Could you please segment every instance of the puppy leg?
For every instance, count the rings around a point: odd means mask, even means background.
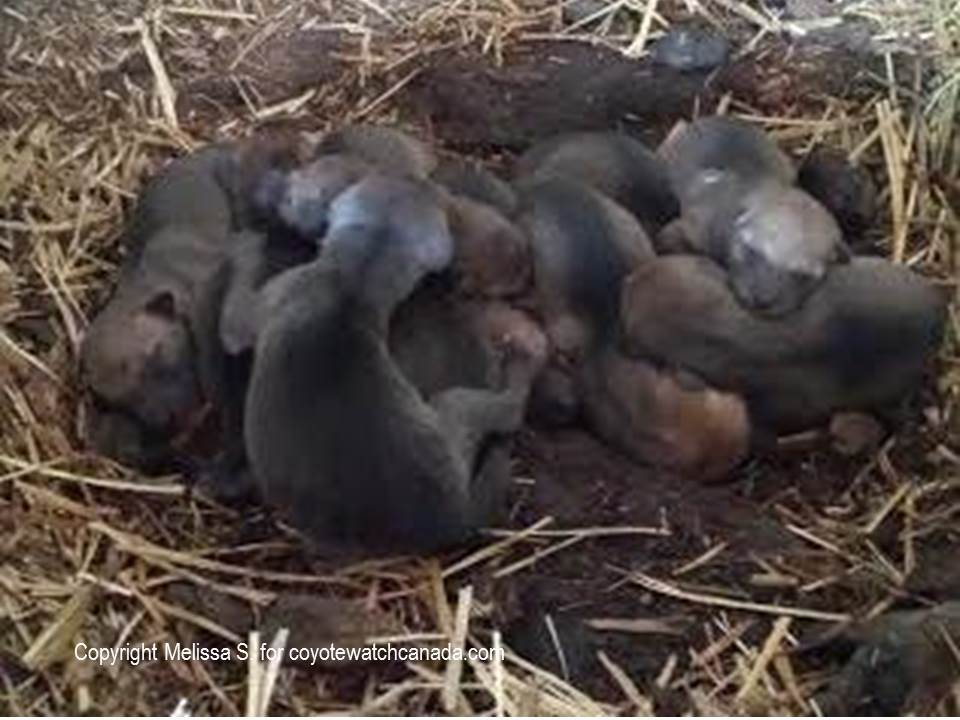
[[[504,389],[497,391],[466,388],[453,388],[440,393],[431,402],[456,451],[471,469],[475,468],[477,453],[487,435],[513,433],[522,424],[532,384],[545,363],[547,354],[547,342],[539,327],[523,314],[502,306],[490,306],[483,321],[485,333],[505,350]]]
[[[478,455],[479,467],[471,479],[470,490],[472,524],[477,527],[494,524],[501,518],[506,502],[506,497],[512,475],[511,454],[513,443],[511,438],[493,438],[485,445]]]
[[[504,391],[496,391],[455,388],[440,393],[431,403],[437,413],[437,426],[445,436],[454,456],[462,462],[466,484],[459,496],[458,504],[469,528],[488,525],[494,520],[503,506],[509,478],[510,439],[504,436],[518,429],[523,419],[527,393],[527,388],[508,385]]]
[[[260,286],[270,273],[265,236],[254,232],[235,233],[230,260],[214,279],[205,299],[205,321],[200,324],[198,336],[202,343],[202,356],[213,369],[207,372],[207,393],[219,411],[222,450],[216,458],[197,467],[192,474],[195,486],[215,499],[228,504],[236,504],[256,496],[256,487],[248,467],[244,438],[244,407],[252,360],[252,348],[256,331],[256,308]],[[218,358],[215,365],[208,358]]]
[[[266,236],[256,232],[242,232],[235,236],[235,245],[232,251],[219,322],[219,337],[227,354],[236,355],[253,348],[258,328],[257,311],[260,289],[270,273]]]

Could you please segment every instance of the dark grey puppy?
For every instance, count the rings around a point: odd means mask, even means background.
[[[931,607],[891,611],[844,629],[841,635],[820,645],[822,650],[855,648],[843,668],[834,674],[826,690],[817,695],[818,705],[827,716],[901,716],[912,714],[927,715],[948,695],[960,675],[956,660],[956,647],[953,640],[960,631],[960,602],[948,601]]]
[[[689,122],[679,122],[674,128],[658,150],[658,154],[667,162],[670,181],[674,186],[681,203],[687,199],[689,193],[696,190],[695,181],[706,171],[721,171],[734,174],[745,179],[766,178],[787,185],[795,183],[797,173],[791,161],[763,131],[748,122],[727,116],[708,116]]]
[[[648,232],[654,233],[679,214],[679,205],[670,188],[669,176],[663,160],[638,141],[621,134],[610,132],[584,132],[557,136],[535,146],[518,159],[514,175],[518,183],[551,178],[562,178],[578,181],[603,193],[634,214]]]
[[[327,134],[319,144],[316,151],[320,154],[346,154],[356,156],[372,165],[421,179],[428,178],[437,166],[437,158],[434,152],[425,142],[399,130],[385,126],[361,124],[347,126]]]
[[[276,171],[265,176],[256,193],[259,205],[265,214],[300,237],[316,242],[325,234],[330,205],[339,194],[365,176],[374,172],[425,179],[436,167],[437,161],[432,151],[425,143],[402,132],[385,126],[356,125],[345,127],[329,134],[316,146],[314,159],[287,172]]]
[[[768,319],[744,309],[730,290],[725,272],[707,258],[677,255],[660,258],[637,269],[624,285],[622,310],[625,341],[630,350],[666,364],[690,369],[715,386],[745,394],[752,414],[764,426],[783,433],[817,427],[839,411],[883,411],[917,386],[943,335],[946,306],[945,297],[917,273],[879,259],[861,258],[834,269],[800,309],[784,318]]]
[[[459,157],[450,156],[442,158],[430,178],[452,193],[493,207],[507,218],[512,217],[517,208],[517,196],[512,187],[483,166],[479,161]]]
[[[773,315],[781,315],[796,309],[822,280],[832,265],[848,261],[849,255],[834,217],[813,197],[792,185],[797,173],[788,159],[763,132],[744,122],[725,117],[708,117],[679,127],[659,150],[669,169],[672,186],[681,203],[682,217],[663,229],[656,243],[662,252],[691,251],[707,255],[728,269],[735,294],[747,307]]]
[[[295,160],[295,142],[254,139],[237,143],[215,145],[171,162],[144,186],[126,236],[127,255],[113,294],[86,331],[80,351],[81,376],[93,393],[97,410],[92,418],[91,439],[100,451],[128,463],[150,466],[162,462],[169,453],[169,440],[193,427],[223,366],[214,328],[217,314],[208,304],[209,284],[224,262],[236,227],[253,219],[252,191],[262,173]]]
[[[862,239],[865,232],[876,224],[878,207],[878,190],[870,174],[864,167],[853,165],[842,151],[827,147],[818,147],[805,159],[800,167],[797,180],[799,186],[819,201],[836,219],[842,229],[847,243],[855,248]]]
[[[745,456],[749,443],[749,422],[741,398],[717,391],[698,381],[688,382],[676,373],[666,372],[643,359],[627,356],[620,350],[620,284],[637,268],[656,259],[648,239],[635,217],[605,196],[571,180],[551,179],[524,187],[520,223],[530,238],[533,250],[536,293],[552,348],[551,364],[537,385],[537,401],[542,411],[569,418],[581,404],[589,426],[604,440],[641,462],[710,481],[726,474]]]
[[[520,278],[514,272],[501,273],[487,285],[477,285],[495,270],[503,268],[516,244],[497,234],[474,236],[482,240],[459,261],[455,256],[452,266],[454,285],[441,278],[416,292],[399,305],[389,328],[389,351],[401,371],[426,398],[452,387],[497,388],[503,385],[501,346],[503,337],[539,332],[526,315],[494,300]],[[209,302],[210,307],[222,308],[218,322],[210,331],[221,336],[227,358],[212,400],[220,410],[224,450],[217,462],[199,476],[202,486],[221,500],[243,499],[257,492],[248,473],[243,437],[243,405],[248,384],[256,333],[249,317],[258,292],[273,276],[313,259],[285,252],[262,234],[250,231],[239,233],[232,246],[230,263],[215,287],[220,299]],[[499,456],[488,469],[484,459],[482,472],[500,472],[507,463],[510,444],[504,440],[495,443]],[[477,301],[461,297],[468,288],[478,288]],[[524,245],[524,264],[528,263]]]
[[[529,385],[545,356],[545,343],[532,326],[502,340],[509,354],[502,390],[451,387],[427,402],[395,363],[386,344],[393,311],[426,277],[449,266],[454,248],[443,208],[433,187],[413,180],[371,175],[341,194],[333,203],[323,252],[318,259],[278,275],[263,286],[252,314],[256,339],[253,371],[245,407],[245,439],[251,467],[264,498],[316,543],[394,552],[434,550],[464,540],[489,517],[497,489],[484,485],[485,474],[476,472],[478,456],[490,437],[514,432],[521,423]]]
[[[315,243],[325,234],[330,206],[334,199],[347,188],[375,170],[375,166],[355,155],[336,153],[319,156],[308,163],[287,172],[276,171],[265,177],[258,193],[258,202],[265,215],[272,217],[277,225],[284,226],[303,239]]]

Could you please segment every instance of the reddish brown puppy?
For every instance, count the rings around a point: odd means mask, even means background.
[[[536,292],[553,353],[552,365],[538,384],[540,404],[563,409],[567,418],[578,408],[564,407],[571,403],[581,407],[593,432],[641,462],[702,479],[716,479],[728,473],[747,454],[750,432],[744,405],[736,395],[718,391],[621,353],[620,286],[629,273],[656,260],[648,239],[634,216],[601,194],[571,181],[552,179],[524,187],[520,223],[530,237],[534,256]]]
[[[925,279],[906,268],[873,258],[860,258],[836,268],[798,311],[780,319],[763,318],[742,307],[730,290],[724,271],[710,260],[694,256],[662,257],[637,269],[623,286],[624,345],[632,352],[672,366],[689,368],[714,386],[746,395],[753,417],[763,426],[786,433],[824,424],[835,411],[880,411],[896,403],[917,386],[943,335],[946,306],[945,297]]]

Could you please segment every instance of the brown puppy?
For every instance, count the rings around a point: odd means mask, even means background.
[[[692,370],[714,386],[745,394],[753,417],[778,432],[798,431],[826,422],[834,412],[846,410],[876,411],[895,403],[916,386],[942,338],[946,303],[941,294],[918,274],[879,259],[861,258],[836,268],[797,312],[775,320],[761,317],[743,308],[729,288],[725,272],[710,260],[694,256],[668,256],[638,268],[623,286],[623,324],[627,349],[663,363]]]
[[[197,288],[216,271],[230,238],[233,211],[227,189],[217,180],[221,169],[233,164],[233,151],[228,146],[215,146],[174,161],[145,185],[126,238],[128,254],[114,293],[86,331],[80,351],[81,375],[91,389],[99,412],[95,413],[91,438],[100,451],[126,462],[152,464],[163,452],[158,446],[185,427],[203,404],[200,376],[191,328],[197,318],[195,303]]]
[[[659,149],[669,169],[672,186],[681,202],[682,217],[663,230],[657,242],[662,251],[687,250],[707,255],[728,269],[735,294],[748,307],[774,316],[794,311],[823,279],[831,265],[848,260],[849,256],[838,225],[830,213],[811,196],[791,185],[797,174],[789,160],[761,131],[741,121],[724,117],[709,117],[678,128]]]
[[[709,482],[725,479],[750,451],[750,420],[745,403],[738,395],[709,387],[692,374],[661,369],[649,361],[631,358],[620,351],[605,348],[592,362],[582,377],[583,393],[586,398],[603,398],[602,402],[585,402],[589,421],[599,436],[639,461],[680,473],[698,481]]]
[[[245,438],[251,466],[264,498],[314,541],[389,552],[428,551],[465,540],[489,515],[497,489],[484,485],[485,474],[476,472],[479,455],[489,438],[516,430],[521,422],[529,385],[545,355],[545,343],[532,324],[504,340],[514,355],[506,365],[502,391],[455,387],[440,393],[428,403],[400,370],[387,349],[387,332],[394,310],[429,274],[445,269],[453,256],[453,243],[438,194],[426,184],[374,175],[354,185],[334,201],[321,258],[276,276],[262,289],[253,315],[256,340],[253,371],[245,406]]]
[[[599,436],[637,461],[675,473],[699,482],[712,482],[726,479],[746,458],[751,448],[752,428],[747,406],[740,395],[712,387],[690,372],[665,369],[645,359],[633,358],[621,350],[604,348],[586,367],[581,379],[585,413],[589,424]]]
[[[534,253],[536,291],[554,354],[552,365],[538,384],[539,401],[549,408],[561,408],[569,418],[576,409],[564,405],[581,403],[589,425],[601,438],[641,462],[711,481],[725,475],[746,455],[750,430],[743,402],[736,396],[682,381],[680,376],[660,371],[650,363],[624,356],[620,349],[620,285],[635,268],[654,261],[654,255],[644,231],[630,213],[602,195],[574,182],[553,179],[525,187],[520,222],[530,237]]]
[[[610,132],[585,132],[557,136],[533,147],[518,160],[514,175],[519,183],[555,177],[578,181],[603,193],[634,214],[648,232],[654,233],[679,214],[679,207],[676,199],[671,191],[666,167],[661,159],[639,142],[627,136]]]
[[[474,297],[495,298],[516,297],[529,288],[532,272],[529,241],[522,231],[493,207],[463,196],[451,196],[447,204],[450,229],[455,241],[454,257],[452,267],[457,287],[463,294]]]

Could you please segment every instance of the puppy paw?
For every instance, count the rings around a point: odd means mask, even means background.
[[[549,345],[546,336],[538,325],[528,318],[518,313],[517,318],[504,333],[500,336],[499,345],[505,361],[508,365],[517,364],[525,365],[533,373],[539,372],[546,363],[549,353]]]
[[[257,500],[257,490],[250,471],[246,464],[238,461],[230,461],[222,457],[210,462],[195,465],[189,475],[193,489],[224,505],[235,507],[246,505]]]

